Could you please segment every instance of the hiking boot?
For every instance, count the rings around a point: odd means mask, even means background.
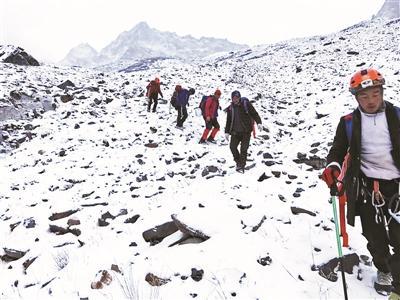
[[[390,294],[392,289],[392,277],[391,273],[386,273],[378,270],[377,273],[377,278],[374,284],[374,289],[375,287],[376,292],[382,295],[386,296]]]
[[[211,137],[208,137],[207,141],[215,144],[216,142],[216,141],[213,137],[209,136]]]
[[[199,142],[199,144],[205,144],[206,143],[205,139],[201,138]]]
[[[388,300],[400,300],[400,295],[394,292],[391,292],[390,296],[389,296]]]

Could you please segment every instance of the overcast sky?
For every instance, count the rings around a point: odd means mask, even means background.
[[[149,26],[158,30],[175,32],[180,35],[189,34],[198,38],[202,36],[224,38],[233,42],[253,45],[271,43],[292,38],[332,33],[369,18],[378,11],[383,4],[384,0],[219,0],[150,0],[0,0],[0,44],[13,44],[24,48],[40,60],[57,61],[62,60],[71,48],[81,43],[88,43],[98,51],[114,40],[121,32],[129,30],[141,21],[146,21]]]

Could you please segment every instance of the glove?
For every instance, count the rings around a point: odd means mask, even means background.
[[[229,133],[225,133],[225,138],[228,142],[229,140],[230,134]]]
[[[340,170],[335,166],[330,166],[326,168],[325,169],[323,172],[321,177],[323,181],[325,181],[328,187],[331,188],[335,183],[340,174]]]
[[[258,131],[261,131],[259,132],[263,131],[263,126],[260,122],[260,124],[257,124],[257,127]]]

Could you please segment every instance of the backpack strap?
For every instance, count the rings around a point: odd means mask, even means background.
[[[248,114],[248,105],[249,101],[248,98],[244,97],[243,96],[240,100],[243,105],[243,107],[246,113]]]
[[[400,107],[394,106],[396,113],[397,116],[400,121]]]
[[[352,136],[352,121],[353,113],[351,113],[349,114],[344,116],[345,123],[346,129],[346,133],[348,141],[348,145],[350,146],[350,144]]]

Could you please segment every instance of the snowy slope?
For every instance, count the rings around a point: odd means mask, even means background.
[[[14,261],[0,263],[0,299],[124,299],[343,299],[341,281],[329,282],[312,269],[337,255],[335,236],[328,190],[318,177],[340,116],[355,108],[355,102],[346,90],[350,75],[361,67],[373,66],[380,69],[387,79],[386,99],[399,105],[400,77],[398,22],[389,23],[367,22],[328,36],[293,40],[221,56],[198,63],[184,63],[174,60],[155,61],[153,69],[127,73],[99,73],[93,70],[50,66],[23,68],[9,65],[0,68],[0,79],[3,98],[16,89],[28,92],[34,89],[37,97],[53,96],[58,108],[32,120],[4,121],[1,125],[30,126],[36,137],[0,158],[0,222],[0,255],[5,256],[5,248],[27,252],[23,257]],[[204,122],[192,112],[202,94],[212,93],[217,87],[222,90],[221,107],[227,107],[231,91],[238,89],[252,100],[262,118],[265,130],[251,141],[248,169],[244,175],[234,172],[234,165],[227,143],[219,133],[217,145],[198,145]],[[165,99],[169,98],[176,84],[196,88],[196,95],[190,102],[188,119],[182,132],[174,128],[175,114],[167,104],[160,103],[158,113],[148,114],[145,110],[144,86],[155,76],[160,76]],[[171,221],[171,214],[210,237],[204,242],[170,246],[183,236],[179,231],[153,245],[143,239],[142,232]],[[384,299],[373,290],[374,268],[362,263],[347,275],[349,299]],[[343,252],[368,255],[360,228],[348,228],[351,248]],[[107,270],[113,279],[101,289],[91,289],[91,283],[99,280],[102,270]],[[144,280],[148,272],[170,281],[159,287],[152,287]],[[72,231],[61,236],[49,231],[52,224]],[[72,210],[71,216],[52,221],[48,219],[54,214]],[[63,91],[56,86],[68,79],[76,86]],[[316,215],[291,213],[293,206],[305,209]],[[74,96],[73,100],[65,103],[60,101],[64,92]],[[220,111],[220,123],[224,129],[225,115]],[[23,263],[36,258],[24,271]],[[123,274],[110,270],[114,263]],[[315,168],[301,161],[314,161]],[[257,181],[264,172],[267,180]],[[196,271],[204,271],[200,281]]]

